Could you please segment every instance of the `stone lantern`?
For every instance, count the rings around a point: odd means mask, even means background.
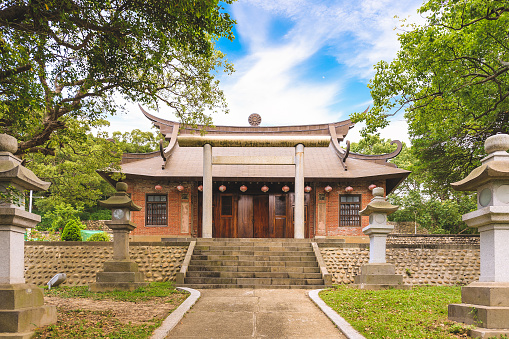
[[[399,207],[391,204],[384,199],[384,188],[378,187],[373,189],[373,199],[363,210],[358,213],[362,216],[369,216],[369,225],[361,230],[370,237],[370,252],[369,263],[360,267],[361,274],[354,277],[355,284],[358,288],[376,290],[380,289],[397,288],[401,289],[410,287],[407,285],[403,285],[403,276],[395,274],[395,266],[386,262],[386,241],[387,235],[393,230],[394,226],[387,224],[387,215],[396,211]]]
[[[104,201],[98,202],[102,206],[112,210],[112,220],[105,222],[107,226],[113,230],[113,259],[104,263],[104,271],[97,273],[96,279],[96,283],[90,284],[90,290],[94,292],[98,292],[118,290],[132,290],[145,285],[143,273],[139,272],[138,265],[134,262],[129,260],[129,232],[136,228],[135,224],[130,221],[130,211],[140,211],[142,208],[134,204],[126,192],[127,190],[127,184],[119,181],[116,185],[117,193],[113,196]]]
[[[480,235],[480,279],[462,288],[462,304],[449,304],[449,319],[455,321],[477,325],[477,329],[471,331],[471,335],[475,337],[491,337],[509,334],[509,190],[509,134],[500,134],[489,137],[485,142],[485,150],[488,156],[481,160],[482,165],[474,170],[464,179],[458,182],[451,184],[454,189],[462,191],[477,191],[477,210],[463,215],[463,219],[469,227],[478,228]]]
[[[42,181],[31,171],[22,165],[22,161],[13,155],[17,150],[17,139],[5,134],[0,134],[0,191],[7,194],[11,191],[11,196],[0,202],[0,338],[30,338],[33,334],[33,330],[37,327],[48,325],[56,322],[56,310],[55,306],[44,305],[43,289],[31,284],[26,284],[24,277],[24,236],[26,229],[34,227],[41,220],[40,216],[25,211],[24,202],[24,190],[47,190],[51,183]]]

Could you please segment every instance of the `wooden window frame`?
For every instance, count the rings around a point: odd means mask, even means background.
[[[362,210],[362,195],[350,194],[339,194],[339,227],[361,227],[361,217],[358,213]],[[360,201],[356,202],[342,202],[342,197],[358,197]],[[358,205],[357,214],[345,214],[341,213],[344,212],[354,211],[357,209],[354,207],[348,207],[354,205]]]
[[[147,192],[145,199],[145,211],[146,209],[145,218],[145,226],[148,227],[167,227],[168,225],[168,195],[166,194],[148,194]],[[151,205],[163,205],[164,203],[164,214],[162,218],[161,219],[160,223],[149,223],[150,218],[149,217],[149,213],[153,213],[153,209],[148,206]],[[157,202],[149,201],[149,197],[151,197],[152,196],[158,196],[165,197],[165,201],[163,202],[159,201]],[[154,218],[152,214],[152,222]]]

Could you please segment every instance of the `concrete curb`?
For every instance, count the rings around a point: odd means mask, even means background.
[[[324,289],[318,289],[316,290],[309,291],[308,295],[311,299],[325,314],[338,328],[348,339],[367,339],[357,331],[344,319],[331,308],[319,297],[318,293]]]
[[[156,329],[150,339],[163,339],[167,337],[169,333],[180,321],[189,310],[196,302],[200,298],[201,294],[198,290],[193,289],[184,287],[177,287],[176,289],[189,292],[191,295],[175,310],[165,319],[160,327]]]

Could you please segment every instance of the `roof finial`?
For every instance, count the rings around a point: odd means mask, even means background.
[[[260,115],[256,113],[253,113],[249,116],[248,121],[251,126],[259,126],[261,122],[261,117]]]

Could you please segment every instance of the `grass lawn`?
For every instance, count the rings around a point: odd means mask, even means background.
[[[45,304],[56,305],[58,314],[57,323],[37,330],[34,338],[145,338],[150,337],[154,330],[161,325],[162,321],[187,298],[188,294],[174,289],[174,282],[153,282],[147,286],[131,292],[121,291],[97,293],[88,291],[88,286],[64,287],[57,287],[50,290],[45,289]]]
[[[469,326],[448,321],[447,316],[448,304],[455,303],[461,303],[461,288],[457,286],[421,286],[408,290],[388,290],[372,291],[356,289],[343,285],[321,292],[320,297],[358,331],[367,338],[379,339],[385,338],[465,338]]]

